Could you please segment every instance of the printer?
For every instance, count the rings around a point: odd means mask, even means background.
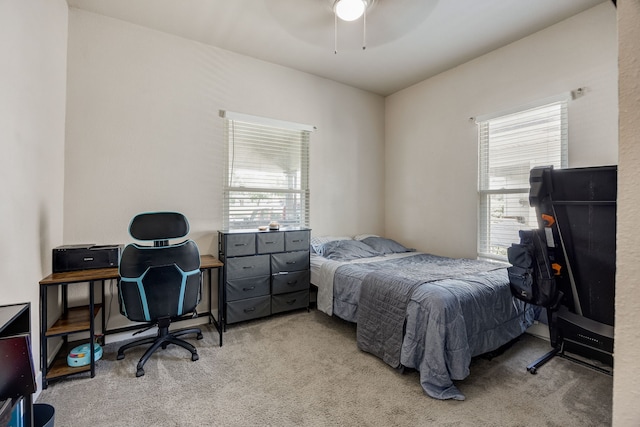
[[[52,269],[53,273],[67,272],[80,270],[117,267],[123,247],[123,244],[107,245],[81,244],[75,245],[65,245],[54,248],[52,252]]]

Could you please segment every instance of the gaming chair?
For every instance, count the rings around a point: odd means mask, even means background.
[[[144,375],[144,364],[160,346],[164,349],[171,343],[191,351],[193,362],[199,359],[195,346],[177,337],[194,332],[198,340],[203,337],[200,329],[195,328],[169,332],[171,321],[189,313],[194,313],[201,296],[201,283],[200,258],[197,246],[192,240],[186,240],[180,243],[170,244],[168,239],[177,239],[185,237],[189,231],[189,225],[185,216],[175,212],[138,213],[132,220],[129,227],[130,234],[134,239],[144,241],[153,241],[153,246],[144,246],[134,243],[127,245],[122,253],[119,265],[120,278],[118,289],[120,312],[130,320],[136,322],[145,322],[158,327],[157,336],[140,339],[121,346],[118,351],[117,360],[124,359],[124,351],[138,345],[151,344],[137,364],[136,378]]]

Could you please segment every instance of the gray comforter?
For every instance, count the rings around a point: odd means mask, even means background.
[[[358,344],[360,348],[376,355],[393,367],[402,366],[417,369],[420,373],[422,387],[429,396],[440,399],[465,399],[453,382],[469,376],[469,367],[472,357],[496,349],[524,332],[533,323],[533,312],[511,296],[506,269],[496,264],[479,261],[444,258],[426,254],[418,254],[409,257],[368,264],[352,264],[338,267],[334,280],[334,314],[358,323]]]

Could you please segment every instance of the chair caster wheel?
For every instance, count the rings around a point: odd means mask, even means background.
[[[117,360],[121,360],[125,358],[125,357],[124,353],[118,353],[117,358]]]
[[[200,333],[198,334],[197,335],[197,340],[199,340],[203,339],[203,335],[204,334]]]
[[[144,369],[142,368],[138,368],[136,372],[136,377],[140,377],[145,375]]]
[[[199,359],[199,358],[198,354],[192,354],[191,360],[194,361],[200,360]]]
[[[161,345],[162,349],[165,350],[167,348],[168,344],[166,343],[165,343]]]
[[[527,370],[533,375],[537,374],[537,369],[534,367],[530,368]]]

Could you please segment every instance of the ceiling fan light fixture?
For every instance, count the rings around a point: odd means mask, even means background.
[[[359,19],[364,13],[367,5],[366,0],[337,0],[334,5],[334,10],[337,17],[344,21],[353,21]]]

